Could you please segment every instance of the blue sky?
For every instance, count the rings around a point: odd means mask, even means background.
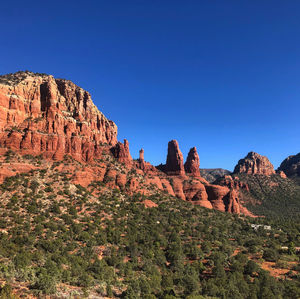
[[[1,4],[0,18],[1,34],[0,52],[1,56],[0,69],[1,74],[24,70],[47,73],[56,77],[69,79],[90,92],[96,105],[109,118],[117,123],[119,130],[119,139],[128,138],[132,155],[137,158],[140,147],[145,149],[145,159],[156,165],[165,161],[168,141],[176,138],[185,157],[190,147],[197,146],[202,169],[220,167],[232,170],[237,161],[252,150],[267,156],[276,168],[286,156],[300,152],[299,130],[300,88],[300,1],[255,0],[247,1],[166,1],[123,1],[6,1]]]

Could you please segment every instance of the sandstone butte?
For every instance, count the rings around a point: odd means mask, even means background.
[[[88,187],[92,181],[102,181],[107,188],[118,188],[131,194],[137,192],[147,195],[162,191],[197,205],[226,212],[254,216],[240,203],[239,188],[247,188],[231,178],[225,179],[223,186],[208,183],[205,179],[200,176],[199,168],[200,164],[196,147],[191,148],[185,163],[177,141],[173,140],[169,142],[166,164],[155,167],[144,160],[144,150],[141,148],[139,160],[133,160],[130,153],[129,142],[125,139],[123,143],[117,141],[117,126],[103,115],[93,103],[90,94],[70,81],[62,79],[56,79],[49,75],[25,72],[0,76],[0,152],[3,156],[9,149],[19,154],[41,155],[50,161],[61,160],[67,155],[80,162],[80,169],[76,169],[72,164],[57,167],[57,171],[62,170],[68,172],[74,183]],[[261,159],[259,155],[253,153],[240,161],[236,168],[238,172],[271,174],[275,171],[267,159]],[[16,164],[9,167],[4,162],[0,168],[0,180],[19,172],[31,171],[32,165]],[[109,163],[102,159],[104,154],[109,156],[117,162]],[[156,206],[148,201],[144,201],[146,206]]]
[[[234,173],[258,174],[265,175],[270,175],[275,174],[275,171],[273,166],[267,157],[260,155],[257,153],[253,152],[249,152],[246,157],[238,161],[238,164],[235,166]]]

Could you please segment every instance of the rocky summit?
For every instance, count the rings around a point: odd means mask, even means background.
[[[257,153],[253,152],[249,152],[247,156],[244,158],[238,161],[238,163],[235,167],[234,169],[234,173],[258,174],[266,175],[270,175],[275,173],[274,167],[273,166],[267,157],[260,155]]]

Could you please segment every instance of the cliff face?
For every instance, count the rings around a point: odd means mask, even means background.
[[[258,154],[254,152],[249,152],[247,156],[243,159],[239,160],[238,164],[235,166],[234,173],[258,174],[269,175],[274,174],[275,172],[274,168],[270,161],[269,161],[267,157]]]
[[[103,143],[114,145],[117,143],[117,126],[103,115],[92,102],[90,94],[70,81],[61,79],[54,79],[51,75],[37,74],[29,72],[20,72],[0,77],[0,147],[10,148],[19,151],[36,155],[43,154],[46,158],[62,159],[65,154],[69,154],[78,160],[88,161],[95,157],[100,157],[101,153],[99,145]]]

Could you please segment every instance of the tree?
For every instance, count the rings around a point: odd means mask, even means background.
[[[106,293],[108,297],[113,297],[113,293],[112,290],[111,285],[108,284],[106,287]]]
[[[0,298],[3,299],[17,299],[18,297],[14,295],[12,291],[12,287],[8,284],[6,284],[1,288],[0,289]]]
[[[253,275],[253,273],[258,271],[259,267],[254,261],[250,260],[249,260],[246,265],[244,269],[244,273],[249,275]]]
[[[295,244],[292,242],[291,241],[288,247],[288,252],[290,255],[294,255],[296,252]]]
[[[275,249],[269,248],[265,250],[264,249],[263,257],[266,261],[275,262],[277,261],[279,256],[277,251]]]
[[[220,262],[218,260],[215,264],[215,265],[212,270],[213,275],[217,278],[225,278],[226,276],[226,274],[224,268]]]
[[[46,271],[42,271],[38,276],[36,283],[33,286],[33,288],[39,290],[43,293],[47,295],[48,295],[52,294],[56,292],[56,282],[54,278],[53,280],[53,277],[47,274]]]

